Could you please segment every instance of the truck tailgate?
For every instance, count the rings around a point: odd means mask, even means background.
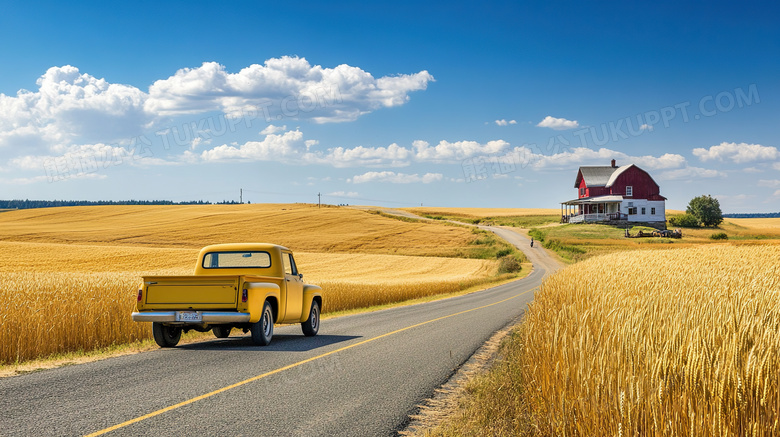
[[[168,276],[164,277],[144,277],[146,308],[166,308],[181,307],[197,309],[202,308],[235,308],[237,303],[239,280],[239,276],[221,276],[217,277],[199,276],[185,276],[175,277]]]

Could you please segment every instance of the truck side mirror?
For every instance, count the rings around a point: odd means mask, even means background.
[[[301,273],[298,274],[298,275],[301,280],[303,278],[303,274]]]

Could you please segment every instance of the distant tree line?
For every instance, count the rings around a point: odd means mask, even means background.
[[[773,213],[740,213],[724,214],[723,217],[728,218],[780,218],[780,212],[775,212]]]
[[[241,203],[234,200],[218,202],[214,203],[207,201],[200,200],[196,201],[185,201],[177,202],[165,200],[137,200],[115,201],[105,201],[51,200],[32,200],[27,199],[23,200],[0,200],[0,209],[26,209],[74,206],[120,205],[194,205],[217,204],[237,204]]]

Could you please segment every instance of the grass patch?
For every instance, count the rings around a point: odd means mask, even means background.
[[[513,256],[518,263],[524,263],[529,261],[524,253],[491,232],[474,227],[471,232],[475,236],[470,244],[476,246],[466,257],[480,259],[499,259],[508,256]]]
[[[577,261],[584,258],[587,253],[587,250],[575,244],[569,244],[563,243],[560,239],[548,237],[553,229],[547,229],[543,230],[536,228],[529,230],[529,235],[542,245],[545,248],[555,252],[564,259],[568,261]]]
[[[503,226],[523,228],[529,228],[537,226],[541,226],[560,222],[560,215],[539,215],[517,216],[497,216],[475,217],[463,215],[439,215],[425,214],[424,217],[434,220],[450,220],[477,225],[494,226]]]
[[[377,210],[368,210],[367,212],[383,217],[409,223],[425,223],[425,221],[420,219],[394,214],[385,213],[385,212]]]
[[[649,247],[663,249],[691,247],[695,245],[716,243],[724,241],[721,237],[712,240],[713,228],[686,228],[682,229],[683,239],[674,239],[653,237],[641,238],[625,238],[625,229],[603,224],[565,224],[567,225],[529,229],[529,235],[537,240],[546,248],[553,250],[567,261],[580,261],[595,256],[616,252],[637,250]],[[780,219],[741,223],[735,224],[728,220],[715,229],[726,235],[728,240],[737,244],[749,244],[753,242],[772,240],[780,240]],[[653,234],[654,228],[643,226],[634,226],[628,230],[633,235],[637,235],[640,230],[647,234]]]

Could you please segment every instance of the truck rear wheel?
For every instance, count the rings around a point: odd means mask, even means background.
[[[273,328],[274,322],[273,315],[273,311],[270,304],[267,300],[264,304],[262,315],[259,321],[253,324],[250,329],[253,343],[257,345],[264,346],[268,345],[271,341],[273,334]]]
[[[168,326],[158,322],[153,322],[153,335],[156,343],[161,347],[175,347],[180,340],[182,332],[181,328],[173,326]]]
[[[302,331],[305,336],[315,336],[318,332],[320,321],[320,307],[318,302],[314,300],[311,307],[308,319],[301,323]]]
[[[221,339],[224,338],[228,338],[232,329],[232,327],[228,326],[216,326],[213,328],[213,332],[216,337]]]

